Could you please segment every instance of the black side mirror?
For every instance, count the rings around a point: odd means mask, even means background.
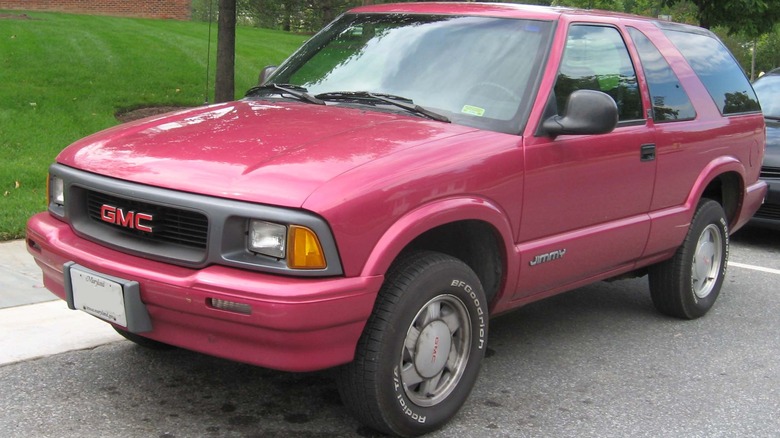
[[[258,79],[258,85],[264,85],[268,79],[277,68],[277,66],[269,66],[271,65],[264,67],[260,72]]]
[[[553,137],[564,134],[573,135],[587,135],[608,133],[614,130],[618,122],[618,108],[611,96],[599,91],[581,89],[573,92],[568,98],[565,111],[563,116],[555,115],[545,120],[542,125],[546,134]]]

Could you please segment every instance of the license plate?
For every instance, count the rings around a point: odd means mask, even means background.
[[[73,266],[70,270],[71,283],[74,307],[99,318],[127,328],[127,313],[125,307],[124,290],[121,284],[92,271],[83,270]]]

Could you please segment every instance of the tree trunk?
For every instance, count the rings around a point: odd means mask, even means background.
[[[293,15],[291,2],[284,3],[284,14],[283,31],[290,32],[292,28],[292,17]]]
[[[321,15],[322,23],[320,23],[320,26],[324,26],[326,25],[335,19],[335,6],[333,0],[323,0],[321,3]]]
[[[756,58],[756,39],[754,38],[752,42],[752,46],[750,51],[751,53],[751,68],[750,79],[751,81],[755,80]]]
[[[235,64],[235,42],[236,20],[236,0],[219,0],[218,34],[217,51],[217,59],[215,85],[215,102],[225,102],[234,100],[235,96],[235,80],[234,76]]]

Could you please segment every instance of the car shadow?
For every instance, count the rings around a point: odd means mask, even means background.
[[[731,237],[733,241],[753,246],[757,249],[777,249],[780,245],[780,230],[776,230],[772,229],[748,225],[738,231]]]

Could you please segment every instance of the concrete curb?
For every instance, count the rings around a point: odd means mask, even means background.
[[[83,312],[68,309],[66,303],[45,289],[43,285],[41,272],[31,256],[27,253],[25,240],[6,242],[0,242],[0,365],[8,364],[75,350],[91,348],[107,343],[122,340],[109,324]]]
[[[41,271],[35,263],[31,255],[27,252],[25,240],[16,240],[18,241],[0,242],[0,309],[53,300],[57,298],[43,287]]]
[[[24,361],[75,350],[86,349],[123,339],[106,323],[83,312],[68,309],[64,301],[58,300],[35,304],[0,309],[0,365]]]

